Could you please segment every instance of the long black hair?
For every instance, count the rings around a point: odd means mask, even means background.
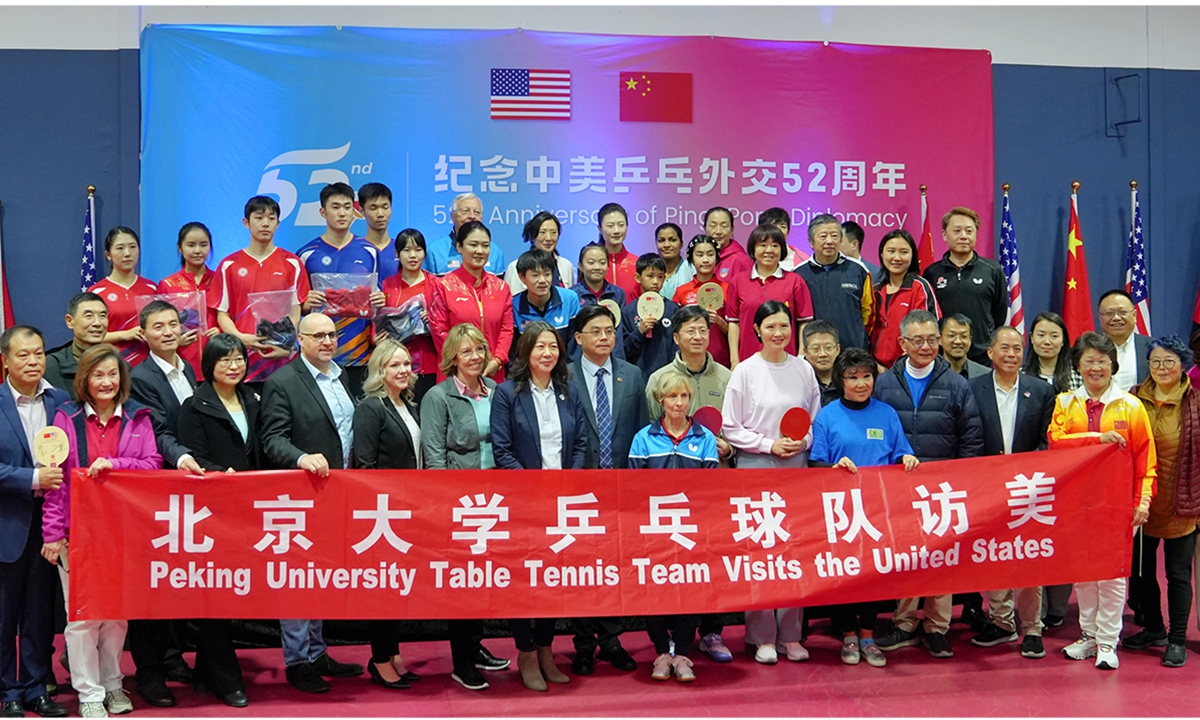
[[[551,372],[551,383],[560,394],[566,395],[569,391],[569,360],[565,343],[560,333],[548,323],[541,321],[534,321],[525,325],[517,344],[517,354],[510,367],[509,374],[513,381],[517,392],[527,391],[530,387],[532,375],[530,364],[530,357],[541,335],[545,332],[551,332],[558,346],[559,354],[557,361]]]
[[[1062,334],[1062,344],[1056,360],[1053,376],[1053,384],[1056,392],[1060,393],[1070,391],[1072,387],[1072,375],[1074,371],[1071,355],[1072,344],[1066,324],[1061,316],[1053,312],[1042,312],[1035,317],[1030,327],[1030,344],[1022,370],[1026,375],[1041,376],[1040,359],[1033,347],[1033,335],[1037,325],[1044,321],[1049,322],[1057,326]]]

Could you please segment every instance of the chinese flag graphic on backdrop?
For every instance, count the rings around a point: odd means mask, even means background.
[[[625,71],[620,73],[620,121],[663,122],[692,122],[692,73],[683,73]]]

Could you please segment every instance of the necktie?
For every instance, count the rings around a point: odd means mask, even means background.
[[[612,452],[612,422],[611,411],[604,376],[607,371],[601,367],[596,373],[595,396],[596,394],[595,410],[599,440],[599,469],[612,469],[613,465]]]

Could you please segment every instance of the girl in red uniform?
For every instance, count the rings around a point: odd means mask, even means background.
[[[871,331],[871,351],[877,362],[885,370],[904,354],[899,344],[901,319],[912,310],[927,310],[940,318],[941,314],[932,286],[921,276],[916,243],[908,231],[892,230],[884,236],[879,248],[880,274],[875,280],[875,305],[877,312],[875,323]]]
[[[117,226],[110,230],[104,241],[105,256],[112,270],[107,277],[87,289],[99,295],[108,307],[108,330],[103,342],[115,345],[132,368],[148,357],[148,349],[138,321],[138,311],[134,297],[141,295],[153,295],[157,293],[157,287],[153,282],[137,275],[136,268],[140,253],[139,239],[135,231],[127,227]]]
[[[422,268],[427,252],[426,240],[419,230],[409,228],[398,232],[394,243],[401,271],[383,281],[382,290],[385,296],[385,307],[398,308],[414,297],[424,297],[427,291],[427,275]],[[429,388],[436,384],[439,362],[433,339],[430,334],[421,334],[405,340],[404,345],[411,356],[412,371],[416,377],[413,382],[414,400],[418,406]],[[421,311],[425,321],[429,321],[428,308]],[[381,339],[377,335],[376,343]]]
[[[697,292],[700,287],[711,282],[720,286],[724,297],[728,297],[728,283],[720,280],[716,276],[719,251],[714,239],[704,233],[693,237],[688,245],[687,254],[688,261],[694,268],[694,275],[691,281],[681,284],[672,298],[675,303],[681,306],[697,304]],[[724,303],[720,308],[708,311],[710,323],[710,333],[708,351],[716,362],[727,367],[730,363],[729,343],[727,337],[728,323],[725,319],[726,309]]]
[[[598,227],[600,234],[599,238],[608,254],[608,268],[606,272],[605,280],[624,291],[626,296],[626,302],[632,302],[641,294],[641,287],[636,278],[636,267],[637,255],[625,248],[624,244],[627,236],[628,226],[627,213],[621,205],[616,203],[607,203],[598,212]]]
[[[211,232],[202,222],[189,222],[180,229],[177,242],[177,248],[181,256],[181,270],[161,280],[157,287],[157,294],[206,293],[199,306],[205,314],[204,335],[200,338],[195,331],[186,332],[180,337],[178,353],[182,359],[190,364],[198,377],[203,377],[200,360],[206,339],[220,333],[215,310],[207,307],[208,295],[215,273],[206,265],[211,252]]]
[[[467,322],[483,331],[489,350],[493,353],[484,370],[484,375],[500,383],[504,378],[504,363],[508,358],[513,338],[514,324],[511,291],[502,279],[484,269],[489,257],[491,242],[490,230],[481,222],[473,219],[459,227],[454,244],[462,256],[462,266],[437,280],[426,283],[427,310],[434,346],[439,352],[451,327]],[[439,368],[439,378],[444,377]]]

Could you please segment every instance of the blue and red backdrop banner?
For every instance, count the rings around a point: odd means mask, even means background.
[[[669,220],[683,227],[686,238],[700,230],[702,211],[718,204],[736,210],[737,238],[744,241],[758,212],[774,205],[788,209],[797,231],[792,243],[806,249],[804,227],[814,214],[829,211],[865,226],[869,258],[886,230],[901,227],[919,234],[921,183],[930,186],[935,221],[954,204],[972,207],[983,217],[978,251],[992,256],[993,116],[989,52],[695,37],[612,36],[538,32],[309,27],[150,26],[142,37],[142,272],[162,278],[178,267],[173,241],[181,224],[198,219],[213,229],[216,259],[248,243],[240,218],[244,202],[257,192],[276,196],[283,209],[278,244],[293,250],[323,231],[317,193],[328,182],[384,182],[395,194],[391,233],[412,225],[432,239],[447,234],[449,203],[458,192],[476,192],[484,201],[486,222],[510,258],[522,250],[521,225],[538,210],[554,211],[564,224],[561,250],[570,257],[596,236],[594,212],[606,201],[620,201],[630,213],[629,246],[636,252],[654,251],[652,228]]]
[[[1129,573],[1132,470],[1128,452],[1111,445],[924,464],[909,474],[902,467],[757,471],[334,471],[324,480],[297,470],[190,477],[181,472],[111,472],[94,481],[81,470],[72,477],[70,619],[226,617],[445,618],[567,617],[733,611],[862,601],[1123,577]]]

